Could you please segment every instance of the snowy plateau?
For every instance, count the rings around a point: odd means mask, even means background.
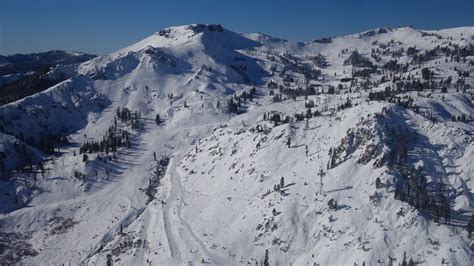
[[[381,28],[346,36],[320,39],[310,42],[293,42],[261,34],[236,33],[216,24],[195,24],[167,28],[121,50],[80,63],[52,68],[48,73],[51,77],[65,75],[67,79],[43,91],[0,107],[0,264],[41,265],[440,265],[473,265],[474,157],[473,135],[474,123],[474,27],[433,30],[421,30],[411,27]]]

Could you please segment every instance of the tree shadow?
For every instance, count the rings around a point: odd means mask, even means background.
[[[288,188],[288,187],[296,185],[296,183],[294,182],[287,184],[281,188]]]
[[[298,148],[306,145],[304,144],[297,144],[299,145],[291,146],[291,144],[289,148]]]
[[[324,192],[326,193],[331,193],[345,190],[349,190],[353,188],[353,186],[347,186],[342,188],[326,191]]]

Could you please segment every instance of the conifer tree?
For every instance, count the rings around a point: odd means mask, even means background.
[[[265,251],[265,256],[263,264],[264,266],[268,266],[270,265],[269,262],[269,252],[267,248]]]
[[[111,254],[107,254],[106,259],[107,257],[107,260],[106,265],[109,266],[113,266],[112,254],[111,256]]]
[[[380,188],[381,186],[381,181],[379,177],[377,177],[376,180],[375,185],[376,183],[376,188]]]
[[[466,230],[467,228],[468,233],[468,237],[471,238],[472,234],[474,231],[474,214],[472,214],[471,218],[468,224]]]
[[[161,115],[157,114],[155,120],[156,124],[159,125],[161,124],[161,121],[160,116]]]

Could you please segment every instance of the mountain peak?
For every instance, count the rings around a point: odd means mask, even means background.
[[[161,36],[168,37],[179,34],[196,34],[207,31],[214,32],[223,32],[224,28],[219,24],[189,24],[187,25],[186,25],[170,27],[163,29],[156,33],[154,34]]]

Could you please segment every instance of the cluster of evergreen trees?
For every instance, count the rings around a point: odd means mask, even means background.
[[[256,94],[256,90],[254,86],[253,88],[248,91],[243,91],[239,96],[235,95],[228,100],[227,105],[227,111],[230,113],[239,113],[243,103],[244,104],[248,101],[246,100],[253,101],[254,98]]]
[[[168,156],[163,156],[161,159],[157,160],[156,154],[154,151],[153,157],[154,155],[154,159],[156,162],[156,166],[152,176],[149,177],[149,184],[146,190],[146,193],[149,198],[149,201],[153,200],[157,192],[157,188],[161,185],[161,180],[164,176],[170,160]]]
[[[325,67],[329,66],[329,64],[327,60],[324,56],[319,53],[318,54],[310,58],[315,65],[321,68],[325,68]]]
[[[295,73],[303,74],[306,84],[311,80],[315,80],[322,75],[322,71],[319,69],[307,66],[308,65],[301,64],[299,59],[290,53],[286,52],[277,56],[286,67],[278,74],[283,78],[283,83],[288,86],[296,80],[292,76],[285,75],[286,71],[290,70]],[[327,66],[328,64],[325,57],[320,54],[313,57],[307,57],[307,59],[311,59],[316,65],[322,68]],[[275,68],[272,68],[272,76],[276,70]]]
[[[410,56],[412,56],[412,64],[420,64],[431,60],[443,54],[446,58],[445,62],[448,62],[448,57],[450,62],[466,62],[466,57],[469,56],[474,55],[474,47],[472,46],[461,47],[456,44],[452,44],[451,42],[446,46],[437,46],[430,50],[428,50],[423,53],[414,53],[413,50],[410,50]],[[408,50],[407,53],[408,56]]]
[[[133,112],[125,107],[123,108],[118,107],[116,111],[116,116],[114,119],[114,124],[110,126],[105,134],[100,141],[87,141],[81,145],[80,149],[80,153],[104,152],[107,154],[111,152],[114,153],[116,152],[118,148],[127,145],[129,148],[131,145],[129,138],[130,134],[127,130],[119,129],[117,119],[126,124],[131,126],[131,128],[136,130],[140,127],[141,121],[141,114],[137,111]]]
[[[401,75],[406,72],[408,66],[399,64],[392,60],[382,69],[382,75],[378,81],[372,82],[368,80],[361,82],[361,87],[366,90],[383,83],[390,81],[394,83],[390,89],[394,93],[400,93],[412,91],[434,90],[437,89],[446,94],[447,88],[451,86],[453,79],[450,75],[447,79],[442,78],[438,81],[433,80],[434,73],[428,68],[422,68],[421,72],[422,76],[422,79],[417,78],[410,74],[408,75]],[[465,90],[466,88],[465,78],[461,72],[454,88]],[[360,71],[366,72],[368,73],[362,73],[354,74],[359,70],[355,70],[352,75],[356,76],[367,75],[369,78],[371,73],[366,69]]]
[[[246,65],[234,64],[230,64],[228,65],[243,77],[243,83],[246,84],[251,84],[252,82],[249,76],[246,71],[247,70],[247,66]]]
[[[412,106],[413,100],[410,95],[408,97],[409,101],[401,97],[397,96],[398,93],[390,88],[391,87],[386,87],[384,91],[379,91],[369,92],[368,98],[366,98],[370,101],[387,101],[393,103],[397,103],[401,104],[405,107],[408,108]]]
[[[338,209],[338,205],[337,200],[333,199],[330,199],[327,204],[328,204],[328,208],[331,210],[336,210]]]
[[[269,121],[273,122],[275,126],[291,122],[291,117],[287,116],[286,115],[283,119],[283,113],[282,113],[274,111],[272,112],[266,113],[266,111],[263,115],[263,120],[265,121]]]
[[[356,69],[354,68],[352,72],[352,77],[370,78],[372,74],[379,73],[376,66],[372,66],[374,67],[360,69]]]
[[[385,71],[399,73],[404,73],[408,71],[409,67],[408,63],[403,64],[398,62],[398,60],[393,59],[391,60],[390,60],[382,66],[382,69]]]
[[[359,54],[360,53],[356,50],[354,50],[349,57],[345,60],[344,59],[343,65],[351,65],[355,67],[366,67],[371,68],[373,67],[373,63],[368,59]]]
[[[449,202],[445,192],[444,186],[441,181],[438,184],[438,190],[430,190],[426,178],[423,174],[420,169],[415,168],[408,163],[408,154],[409,146],[412,146],[418,139],[416,131],[411,133],[407,128],[395,127],[391,129],[390,138],[388,141],[390,147],[390,151],[386,160],[390,166],[394,167],[398,173],[399,177],[395,181],[395,198],[408,203],[418,209],[424,210],[432,218],[436,221],[444,219],[447,224],[450,219],[450,215],[451,211]]]
[[[100,141],[87,141],[81,145],[80,149],[80,153],[85,153],[104,152],[108,155],[110,152],[115,153],[119,147],[121,147],[125,145],[130,146],[129,137],[129,132],[125,130],[118,129],[116,125],[110,126],[105,134]]]
[[[280,183],[274,184],[273,190],[276,192],[284,193],[283,192],[281,189],[285,187],[285,184],[284,177],[281,177],[280,179]]]
[[[387,163],[390,168],[394,169],[399,177],[394,180],[395,190],[395,198],[408,203],[416,208],[424,211],[429,217],[438,222],[442,222],[449,223],[451,216],[451,208],[449,199],[446,188],[441,179],[435,184],[428,184],[426,176],[422,173],[421,169],[413,167],[408,161],[408,155],[409,149],[418,141],[418,133],[415,131],[410,131],[407,127],[396,126],[387,129],[389,133],[386,142],[389,148],[389,153],[382,159],[383,163]],[[327,166],[328,169],[334,168],[337,164],[338,155],[341,151],[340,148],[330,148],[329,153],[329,160]],[[377,189],[383,187],[379,177],[376,181]],[[412,100],[406,100],[409,104]],[[387,113],[387,109],[383,112]]]
[[[430,217],[437,222],[441,222],[444,218],[444,222],[449,223],[451,211],[449,202],[444,190],[444,186],[440,181],[437,191],[429,191],[426,177],[418,170],[412,167],[406,165],[400,169],[399,167],[400,177],[396,182],[395,193],[395,198],[406,202],[418,209],[425,210]]]
[[[457,116],[455,115],[451,115],[451,120],[453,121],[457,121],[466,123],[467,122],[472,121],[472,116],[470,113],[468,117],[466,114],[462,113],[462,114]]]
[[[334,168],[336,165],[337,167],[337,154],[336,149],[331,147],[329,150],[328,154],[329,156],[329,160],[327,164],[327,168],[328,170]]]
[[[306,86],[305,88],[299,87],[295,89],[289,88],[284,86],[280,86],[279,89],[280,93],[276,94],[273,90],[270,90],[270,96],[273,96],[272,99],[273,102],[280,102],[287,99],[291,99],[296,100],[297,97],[301,96],[305,96],[305,98],[306,98],[311,95],[315,95],[317,94],[316,90],[314,86]]]
[[[161,125],[162,121],[163,122],[159,114],[157,114],[155,118],[155,121],[158,126]]]
[[[336,110],[344,110],[349,108],[352,107],[352,102],[350,98],[348,96],[346,100],[344,103],[340,104],[337,105]]]
[[[126,123],[127,125],[131,125],[131,128],[135,130],[139,128],[140,127],[141,113],[137,111],[133,112],[125,107],[122,108],[118,107],[116,111],[116,118],[120,120],[122,123]],[[115,120],[115,124],[117,124],[116,122]]]

